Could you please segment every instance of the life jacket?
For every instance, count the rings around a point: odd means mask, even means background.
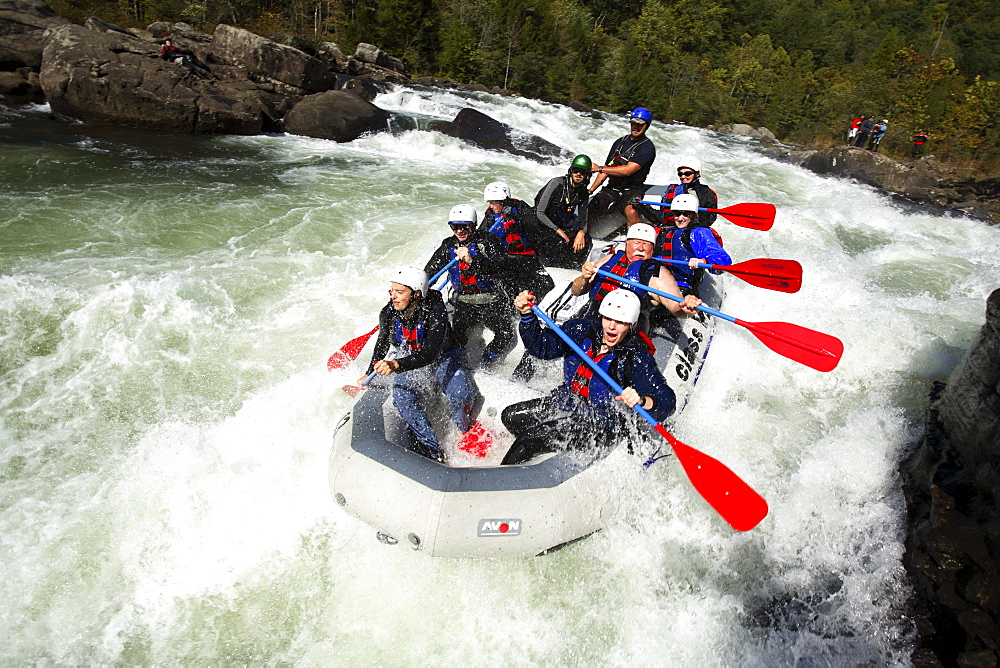
[[[928,135],[924,134],[917,134],[914,138],[914,144],[918,146],[925,144],[928,139]]]
[[[460,260],[451,266],[448,271],[453,288],[457,289],[462,294],[473,294],[494,291],[495,287],[492,281],[485,277],[477,275],[473,270],[471,264]],[[477,243],[473,241],[468,246],[470,257],[478,257]],[[454,259],[458,256],[454,247],[449,247],[450,259]]]
[[[599,377],[600,382],[591,384],[595,371],[575,354],[565,357],[564,374],[566,382],[572,392],[598,406],[614,406],[614,398],[619,395]],[[596,335],[584,340],[581,347],[597,365],[623,387],[628,387],[631,383],[631,375],[636,350],[632,345],[623,347],[624,341],[610,351],[602,355],[597,355],[595,349],[600,347],[599,340]]]
[[[685,250],[689,253],[689,257],[697,257],[690,241],[691,230],[697,227],[705,227],[697,225],[690,225],[685,228],[673,228],[666,230],[660,252],[661,256],[673,259],[684,259],[676,257],[673,251],[673,240],[678,237]],[[703,279],[706,270],[702,268],[692,269],[672,264],[671,269],[680,287],[689,286],[695,294],[698,286]],[[721,247],[725,244],[719,232],[712,227],[708,227]],[[680,235],[675,234],[680,231]]]
[[[640,270],[644,260],[629,262],[624,251],[619,251],[599,268],[637,283],[641,283]],[[591,299],[599,303],[607,294],[616,289],[623,288],[631,291],[641,298],[646,297],[647,291],[598,275],[590,292]]]
[[[630,135],[626,135],[618,140],[613,147],[612,152],[614,156],[610,164],[612,166],[618,166],[625,165],[630,162],[638,147],[650,139],[645,136],[639,141],[632,144],[628,149],[622,150],[626,140],[631,139]],[[609,176],[610,185],[618,190],[643,185],[645,178],[649,171],[649,166],[637,170],[634,174],[626,177],[619,177]]]
[[[667,205],[661,208],[661,224],[666,227],[674,227],[674,217],[671,213],[669,205],[677,195],[686,194],[693,194],[699,198],[699,203],[704,198],[698,192],[695,186],[700,186],[706,189],[717,197],[715,191],[699,182],[690,184],[672,184],[668,185],[660,201]],[[698,220],[700,221],[702,217],[702,213],[698,212]],[[656,233],[660,233],[659,228]]]
[[[566,223],[573,219],[574,211],[584,198],[589,196],[586,185],[575,187],[570,185],[568,176],[564,176],[561,196],[552,195],[544,212],[549,218],[558,224]],[[549,184],[545,184],[538,192],[535,197],[536,209],[541,203],[541,196]]]
[[[535,254],[536,250],[529,237],[522,229],[517,220],[509,217],[503,213],[499,214],[494,213],[495,221],[488,231],[498,237],[508,254],[527,255]]]
[[[419,320],[414,327],[410,328],[405,327],[400,319],[396,318],[394,325],[394,335],[396,345],[401,348],[404,354],[409,354],[421,350],[424,337],[424,331],[425,323],[423,319]]]

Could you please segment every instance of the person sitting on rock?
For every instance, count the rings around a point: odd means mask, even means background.
[[[207,76],[208,72],[203,68],[197,65],[192,54],[189,50],[184,50],[174,45],[172,38],[166,38],[161,41],[162,47],[159,56],[161,59],[183,65],[193,72],[201,76]]]
[[[393,404],[416,439],[419,453],[443,464],[445,456],[434,430],[421,403],[421,391],[436,387],[448,397],[451,419],[460,432],[469,429],[482,402],[478,388],[465,366],[465,351],[454,341],[441,294],[435,290],[429,290],[427,274],[419,268],[401,266],[391,277],[389,293],[390,299],[379,314],[379,334],[367,374],[374,372],[384,376],[394,375],[392,393]],[[360,386],[367,375],[357,381]],[[394,355],[388,355],[391,345]]]
[[[564,358],[564,382],[547,396],[512,404],[502,411],[501,418],[505,427],[515,436],[515,440],[502,461],[503,465],[521,464],[541,453],[557,449],[594,450],[609,448],[635,432],[635,414],[621,407],[641,405],[656,419],[662,421],[674,411],[676,399],[643,340],[634,334],[640,311],[640,300],[633,292],[619,289],[612,292],[601,302],[598,319],[582,318],[568,320],[561,329],[625,390],[619,395],[606,383],[551,329],[543,328],[531,308],[535,297],[525,290],[514,299],[514,306],[521,314],[519,333],[527,351],[542,360]]]
[[[702,301],[695,296],[684,297],[670,270],[662,263],[652,260],[657,238],[655,230],[645,223],[638,223],[628,228],[627,237],[624,249],[608,253],[596,261],[584,263],[580,274],[571,284],[571,294],[578,296],[589,292],[591,300],[588,310],[584,312],[584,317],[596,317],[602,301],[608,294],[620,288],[633,292],[641,299],[643,317],[638,326],[639,330],[645,332],[649,329],[649,317],[656,305],[660,305],[677,318],[686,318],[694,315]],[[596,273],[598,268],[634,282],[683,298],[683,303],[674,301]]]

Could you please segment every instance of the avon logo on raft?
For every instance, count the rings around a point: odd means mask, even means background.
[[[478,537],[519,536],[521,531],[521,520],[517,519],[485,519],[479,521],[478,532]]]

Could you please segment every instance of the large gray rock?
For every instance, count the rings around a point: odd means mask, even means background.
[[[541,162],[567,161],[574,157],[572,153],[539,137],[519,131],[476,110],[469,108],[462,108],[452,123],[435,124],[432,128],[450,136],[457,137],[486,150],[502,151]]]
[[[737,136],[743,136],[758,140],[765,145],[772,145],[778,143],[775,136],[767,127],[754,128],[750,125],[737,123],[738,124],[726,124],[716,129],[719,133]]]
[[[41,63],[43,34],[46,29],[61,25],[70,25],[69,21],[56,16],[43,0],[0,0],[0,70],[12,71],[20,67],[28,67],[38,72]]]
[[[365,43],[359,43],[356,48],[354,58],[363,63],[367,63],[405,75],[405,66],[401,60],[390,55],[378,47]]]
[[[949,378],[947,386],[936,382],[934,392],[937,396],[928,413],[924,438],[912,456],[900,466],[907,506],[909,524],[903,563],[913,580],[915,596],[909,612],[915,622],[918,644],[911,661],[918,666],[996,666],[1000,658],[1000,521],[997,510],[1000,499],[1000,288],[988,298],[986,322],[964,358]]]
[[[220,23],[216,28],[211,46],[212,54],[223,61],[248,70],[256,78],[265,78],[299,89],[306,93],[322,92],[331,89],[336,84],[336,77],[326,63],[295,48],[266,39],[249,31]]]
[[[289,133],[343,142],[349,142],[364,134],[385,131],[388,127],[389,113],[375,106],[357,95],[343,91],[329,91],[308,96],[294,106],[284,118],[284,128]]]
[[[42,87],[54,113],[87,121],[202,133],[256,134],[265,129],[278,129],[277,121],[288,105],[283,97],[263,90],[245,79],[209,80],[199,78],[182,65],[158,59],[159,46],[118,32],[97,32],[73,24],[46,30],[40,78]]]

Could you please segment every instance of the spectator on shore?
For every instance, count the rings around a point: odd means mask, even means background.
[[[910,161],[915,160],[921,154],[923,147],[929,138],[928,133],[924,130],[920,130],[914,137]]]
[[[874,126],[868,148],[870,151],[878,152],[881,140],[885,133],[887,128],[888,120],[883,118],[882,121]]]
[[[859,130],[854,146],[864,148],[874,127],[874,123],[873,116],[866,116],[864,120],[861,124]]]
[[[853,145],[855,141],[857,135],[859,131],[860,126],[864,118],[863,116],[859,116],[854,118],[850,126],[847,137],[848,137],[847,145]]]

